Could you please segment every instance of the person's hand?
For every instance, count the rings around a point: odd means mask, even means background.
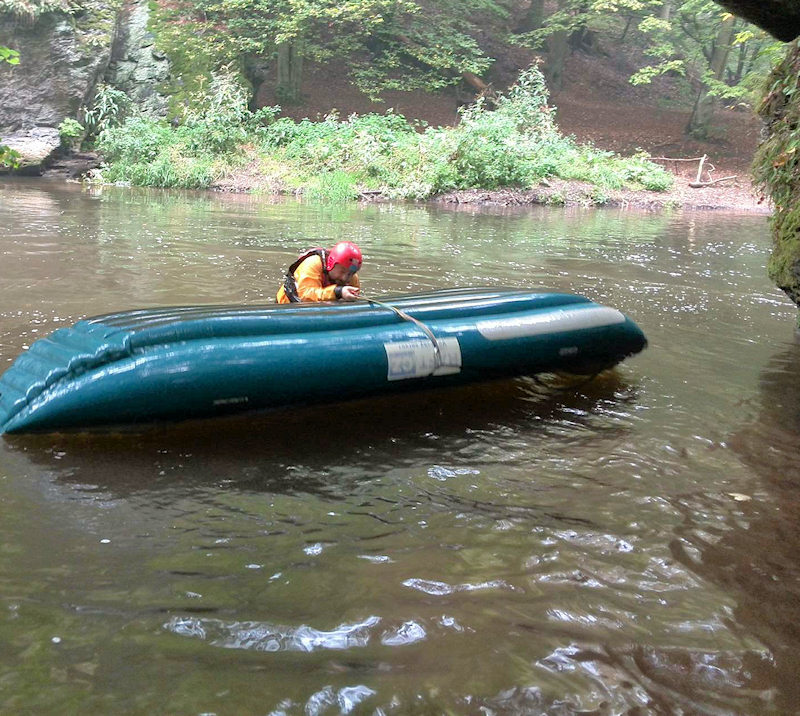
[[[341,299],[345,301],[356,301],[359,297],[360,291],[361,290],[357,287],[346,285],[342,287],[341,295]]]

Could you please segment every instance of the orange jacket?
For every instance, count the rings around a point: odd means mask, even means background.
[[[323,265],[321,257],[317,255],[312,255],[307,258],[295,269],[294,274],[298,295],[302,302],[329,301],[336,300],[335,290],[336,285],[328,280],[327,274],[323,269]],[[282,284],[276,295],[277,303],[291,303]],[[358,275],[354,273],[348,280],[347,284],[356,287],[360,286]]]

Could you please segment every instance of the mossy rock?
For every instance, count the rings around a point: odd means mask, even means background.
[[[770,278],[800,307],[800,46],[796,41],[790,47],[786,57],[775,69],[768,80],[766,95],[759,109],[768,136],[757,152],[753,167],[754,178],[768,193],[774,204],[774,214],[772,219],[773,251],[768,266]]]

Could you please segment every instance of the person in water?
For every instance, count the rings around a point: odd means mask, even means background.
[[[291,264],[277,293],[277,303],[285,303],[329,301],[337,300],[354,301],[359,298],[360,284],[357,273],[362,264],[362,255],[359,247],[350,242],[344,241],[336,244],[329,250],[318,248],[307,251]]]

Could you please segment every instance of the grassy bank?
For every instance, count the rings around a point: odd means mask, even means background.
[[[391,112],[341,118],[334,113],[317,122],[279,118],[279,108],[247,109],[247,94],[229,77],[219,76],[177,128],[154,118],[131,116],[120,126],[104,129],[96,144],[106,161],[98,176],[99,181],[161,187],[205,188],[247,165],[257,166],[266,184],[278,191],[289,191],[327,200],[351,200],[366,192],[378,192],[387,198],[426,199],[448,192],[467,189],[531,188],[550,178],[584,181],[596,187],[596,203],[602,203],[607,192],[624,188],[664,191],[670,188],[673,176],[641,155],[625,158],[575,141],[558,130],[542,76],[535,68],[522,73],[516,85],[491,108],[480,102],[464,111],[456,127],[423,127]]]

